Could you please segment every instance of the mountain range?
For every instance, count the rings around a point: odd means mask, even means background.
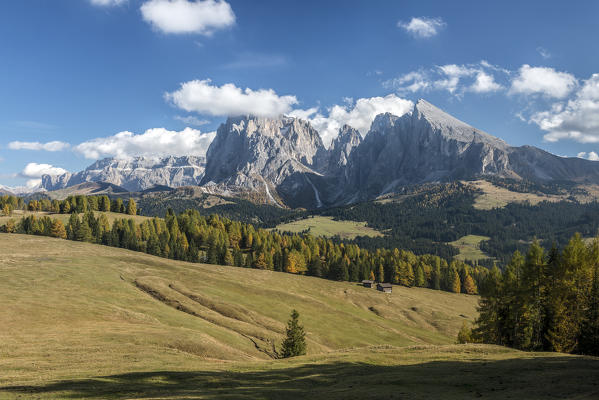
[[[388,113],[377,115],[364,139],[357,130],[347,125],[343,126],[329,147],[325,147],[319,134],[307,121],[293,117],[263,118],[248,116],[229,118],[220,126],[205,158],[188,156],[159,158],[138,157],[127,160],[105,159],[96,162],[82,172],[42,177],[42,188],[49,191],[57,190],[87,182],[107,182],[133,192],[148,190],[158,185],[167,187],[200,186],[208,193],[249,198],[255,201],[283,206],[313,208],[371,199],[394,192],[407,185],[478,178],[488,176],[538,182],[566,181],[599,184],[599,163],[578,158],[560,157],[531,146],[514,147],[453,117],[424,100],[419,100],[411,112],[399,117]]]

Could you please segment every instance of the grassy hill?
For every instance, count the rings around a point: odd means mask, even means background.
[[[310,393],[313,398],[363,398],[375,395],[386,398],[425,398],[443,394],[445,398],[479,397],[504,398],[507,390],[524,398],[542,398],[548,394],[590,394],[599,390],[599,363],[591,358],[542,354],[528,354],[492,346],[457,346],[452,344],[462,322],[474,319],[477,297],[423,289],[395,287],[391,295],[351,284],[274,272],[178,262],[108,247],[33,236],[0,234],[0,322],[0,398],[301,398]],[[274,360],[275,351],[283,337],[286,321],[292,308],[298,309],[307,333],[309,355],[289,360]]]
[[[451,245],[459,250],[459,254],[454,258],[464,261],[464,260],[477,261],[482,259],[491,258],[483,252],[480,248],[480,243],[483,241],[489,240],[490,238],[486,236],[472,235],[466,235],[453,242],[449,242],[448,244]]]
[[[353,239],[358,236],[364,236],[375,237],[384,236],[381,232],[366,226],[366,222],[346,221],[339,221],[335,220],[331,217],[323,216],[312,216],[307,218],[279,225],[275,228],[283,232],[293,232],[298,233],[306,231],[315,236],[320,236],[331,237],[338,236],[344,239]]]

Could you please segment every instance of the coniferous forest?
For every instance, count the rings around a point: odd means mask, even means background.
[[[23,206],[31,210],[45,210],[70,214],[67,225],[47,216],[39,217],[29,215],[16,222],[8,222],[1,228],[5,232],[50,236],[129,249],[163,257],[185,261],[263,269],[314,276],[333,280],[358,282],[367,279],[404,285],[471,294],[477,293],[477,286],[488,272],[487,268],[469,265],[457,260],[447,260],[435,255],[416,255],[412,252],[398,249],[384,249],[366,250],[353,243],[342,243],[308,234],[287,234],[256,227],[250,224],[230,220],[216,215],[205,216],[196,210],[188,210],[178,215],[169,210],[165,218],[146,219],[141,222],[125,217],[110,222],[106,215],[95,211],[109,211],[133,215],[138,212],[134,199],[124,202],[120,199],[111,200],[106,196],[74,196],[62,201],[34,200]],[[4,196],[3,202],[10,205],[20,200]]]
[[[535,239],[524,254],[517,250],[503,268],[477,266],[428,254],[418,255],[406,250],[381,248],[365,249],[354,243],[346,243],[306,234],[287,234],[228,219],[215,214],[207,216],[196,210],[187,210],[177,215],[170,209],[163,218],[132,219],[139,211],[134,200],[111,199],[106,196],[73,196],[61,201],[33,200],[26,203],[20,198],[4,195],[0,200],[0,208],[6,216],[16,209],[71,214],[66,225],[58,219],[45,216],[28,215],[18,220],[10,219],[0,227],[2,232],[40,235],[123,248],[177,260],[249,268],[264,269],[336,280],[358,282],[366,279],[403,285],[409,287],[421,287],[458,293],[480,294],[480,316],[472,329],[460,333],[460,341],[498,344],[529,351],[555,351],[599,355],[599,238],[587,244],[577,232],[560,251],[555,244],[548,252]],[[123,218],[109,220],[105,213],[95,211],[109,211],[123,214]]]
[[[529,351],[554,351],[595,355],[599,355],[599,237],[587,245],[577,233],[561,251],[553,246],[548,252],[536,241],[532,243],[524,256],[517,250],[503,271],[493,268],[480,286],[481,299],[479,309],[480,315],[471,334],[471,340],[508,346]]]

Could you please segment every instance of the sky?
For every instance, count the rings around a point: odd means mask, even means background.
[[[328,145],[343,124],[353,125],[365,136],[376,113],[406,114],[421,97],[465,122],[515,145],[533,145],[559,155],[599,160],[599,1],[524,1],[400,1],[135,0],[7,0],[0,3],[0,186],[35,186],[43,174],[75,172],[104,157],[118,157],[204,154],[219,125],[229,116],[252,114],[271,118],[283,114],[309,119]]]

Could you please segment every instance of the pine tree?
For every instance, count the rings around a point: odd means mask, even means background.
[[[51,229],[50,236],[57,238],[66,239],[67,237],[66,229],[61,221],[57,219],[54,219]]]
[[[472,331],[471,329],[466,322],[463,322],[463,324],[458,334],[457,339],[457,343],[460,344],[474,343],[472,336]]]
[[[380,283],[383,283],[385,280],[384,269],[382,264],[380,264],[378,268],[378,280],[376,280]]]
[[[425,277],[424,270],[421,264],[419,264],[416,269],[414,274],[415,278],[414,277],[415,286],[420,287],[426,287],[426,281]]]
[[[440,265],[437,264],[434,269],[432,275],[432,288],[436,290],[441,290],[441,272]]]
[[[133,198],[130,198],[127,205],[126,213],[129,215],[136,215],[137,213],[137,207],[135,202]]]
[[[294,309],[291,314],[291,318],[288,322],[286,333],[286,339],[282,342],[281,357],[286,358],[293,357],[306,354],[306,345],[304,328],[299,323],[299,313]]]
[[[235,260],[233,255],[229,248],[225,248],[224,263],[224,265],[231,266],[235,265]]]
[[[588,302],[587,309],[582,322],[579,341],[579,349],[581,353],[590,355],[599,356],[599,259],[597,259],[599,247],[599,239],[595,239],[593,246],[594,250],[594,255],[593,280],[592,287]]]
[[[85,242],[91,242],[92,240],[92,232],[88,224],[87,220],[83,219],[79,224],[76,231],[75,232],[75,240]]]
[[[473,279],[470,274],[466,270],[465,272],[465,276],[463,281],[462,290],[464,293],[468,294],[473,295],[477,293],[477,289]]]
[[[100,204],[100,211],[102,211],[106,212],[110,211],[110,199],[108,198],[109,197],[105,195],[103,196],[102,196]]]

